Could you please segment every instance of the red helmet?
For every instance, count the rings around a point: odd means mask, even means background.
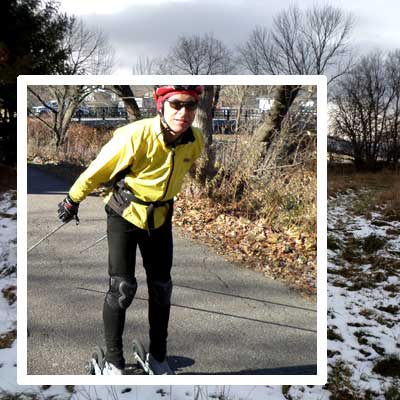
[[[157,111],[160,111],[165,100],[172,96],[176,94],[187,94],[195,98],[197,102],[199,98],[203,91],[203,87],[199,85],[173,85],[169,86],[167,85],[165,86],[155,86],[153,93],[153,97],[156,103],[157,107]]]

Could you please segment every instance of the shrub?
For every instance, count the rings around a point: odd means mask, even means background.
[[[55,146],[55,141],[51,129],[36,119],[28,118],[28,136],[27,151],[29,160],[33,160],[37,158],[44,162],[66,163],[86,166],[95,158],[101,148],[111,137],[113,130],[101,128],[96,128],[90,127],[77,123],[72,123],[69,129],[66,142],[57,150]]]
[[[400,379],[400,359],[398,355],[390,355],[378,361],[373,368],[373,372],[377,373],[383,376],[399,377]]]
[[[311,234],[316,232],[316,217],[317,213],[316,204],[316,169],[313,163],[304,164],[282,168],[278,166],[269,169],[257,168],[257,161],[260,156],[260,145],[255,145],[248,136],[237,135],[233,140],[215,143],[214,150],[217,155],[215,164],[217,173],[211,178],[207,180],[203,189],[206,195],[220,204],[232,206],[243,215],[252,220],[263,219],[274,229],[286,229],[292,226],[301,226],[304,231]]]
[[[350,367],[346,364],[344,360],[338,360],[332,367],[329,373],[328,377],[328,381],[324,388],[329,390],[332,394],[330,398],[335,399],[358,399],[360,398],[351,380],[352,374]]]
[[[376,252],[384,247],[387,241],[385,238],[373,234],[370,235],[364,238],[362,247],[365,252],[369,254]]]
[[[397,381],[392,385],[386,389],[384,396],[385,396],[385,400],[396,400],[400,399],[400,382]]]
[[[330,326],[327,330],[327,339],[333,341],[338,341],[342,342],[344,341],[343,337],[339,334],[335,332],[335,330],[331,327]]]

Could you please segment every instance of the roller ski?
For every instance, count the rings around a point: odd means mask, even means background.
[[[151,375],[174,375],[174,373],[169,366],[167,360],[160,362],[153,358],[151,354],[145,351],[143,344],[138,340],[134,340],[132,345],[133,351],[134,359],[136,363],[146,374]]]
[[[95,350],[92,355],[90,359],[86,364],[85,367],[87,375],[123,375],[123,370],[119,369],[112,364],[107,362],[104,356],[104,352],[102,348],[98,346],[96,346]]]

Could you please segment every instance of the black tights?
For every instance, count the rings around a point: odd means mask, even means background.
[[[163,361],[166,355],[169,316],[170,312],[170,303],[168,295],[160,297],[158,290],[153,291],[155,286],[167,288],[171,285],[171,272],[173,252],[171,221],[166,222],[163,226],[153,231],[151,236],[144,230],[138,228],[120,216],[106,205],[107,219],[107,227],[109,254],[109,268],[108,272],[110,277],[116,276],[130,280],[135,277],[135,269],[136,249],[138,245],[142,256],[143,264],[146,272],[149,297],[148,314],[150,329],[149,333],[150,341],[150,352],[158,361]],[[124,329],[126,309],[112,308],[105,300],[103,310],[103,316],[106,346],[106,359],[122,370],[125,366],[125,361],[123,355],[123,348],[122,337]]]

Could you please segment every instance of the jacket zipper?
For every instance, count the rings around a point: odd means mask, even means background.
[[[165,200],[166,195],[167,195],[171,179],[173,174],[175,162],[175,151],[176,147],[174,145],[171,149],[172,155],[172,164],[170,172],[167,183],[165,191],[163,196],[163,200]]]

